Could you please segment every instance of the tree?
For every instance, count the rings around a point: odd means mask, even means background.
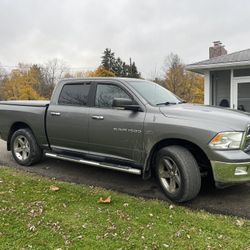
[[[203,77],[195,73],[186,71],[185,68],[185,64],[181,61],[180,57],[176,54],[171,53],[166,60],[166,65],[164,81],[165,87],[175,94],[183,99],[188,102],[192,102],[203,103],[204,81]]]
[[[42,92],[40,94],[46,98],[50,98],[56,83],[69,71],[67,64],[62,60],[56,58],[51,60],[50,60],[43,66],[41,66],[42,78],[41,85],[43,85],[41,88]]]
[[[4,99],[4,93],[3,86],[4,80],[6,77],[7,73],[3,67],[2,66],[0,62],[0,101]]]
[[[103,54],[101,62],[101,67],[115,74],[115,76],[121,77],[140,78],[141,76],[141,74],[139,73],[135,64],[135,62],[129,64],[129,65],[122,61],[120,57],[116,58],[115,57],[115,53],[111,51],[111,49],[106,48],[103,53]]]
[[[32,67],[29,69],[24,70],[24,69],[20,64],[20,68],[12,70],[8,77],[4,80],[3,87],[2,85],[4,95],[4,99],[9,100],[16,100],[20,99],[25,100],[32,100],[43,99],[38,93],[36,90],[37,84],[38,86],[39,77],[38,72],[36,66]]]
[[[111,49],[106,48],[103,53],[101,64],[101,66],[105,69],[109,71],[115,72],[116,64],[116,60],[114,54],[115,53],[111,51]]]
[[[130,64],[130,72],[128,76],[128,77],[135,78],[140,78],[141,76],[141,74],[139,73],[135,64],[135,62],[133,62],[131,66]]]
[[[115,66],[114,71],[116,76],[122,76],[123,74],[123,62],[119,56],[115,61]]]
[[[85,75],[88,77],[115,77],[115,74],[112,72],[108,70],[101,66],[100,66],[94,71],[88,71]]]

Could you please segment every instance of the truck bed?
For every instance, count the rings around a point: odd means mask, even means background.
[[[39,145],[47,147],[48,143],[46,132],[46,117],[47,111],[50,101],[18,101],[15,100],[11,101],[0,101],[0,137],[5,140],[7,140],[14,126],[19,126],[20,124],[24,124],[32,130],[34,135],[36,138]]]

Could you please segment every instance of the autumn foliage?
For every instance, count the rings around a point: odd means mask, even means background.
[[[19,64],[18,67],[10,72],[5,72],[0,64],[0,100],[27,100],[50,99],[51,95],[56,83],[62,78],[69,78],[76,77],[80,78],[87,77],[113,77],[117,76],[122,77],[131,77],[140,78],[140,73],[138,73],[135,63],[128,65],[119,58],[115,58],[114,54],[111,50],[107,49],[104,52],[100,66],[96,69],[91,71],[77,71],[72,73],[63,61],[55,59],[49,61],[43,65],[32,64],[32,65]],[[170,54],[167,58],[164,73],[164,77],[156,81],[160,84],[165,87],[184,100],[188,102],[199,103],[203,103],[204,89],[204,80],[201,75],[191,72],[185,70],[185,64],[183,64],[179,56],[175,54]]]
[[[85,75],[88,77],[115,77],[115,74],[112,72],[108,70],[101,66],[99,66],[96,70],[92,71],[85,72],[87,73]]]
[[[185,64],[182,63],[178,55],[174,54],[170,54],[167,58],[166,62],[166,66],[164,79],[162,83],[165,87],[184,100],[188,102],[197,103],[204,103],[204,79],[201,75],[191,72],[185,70]]]

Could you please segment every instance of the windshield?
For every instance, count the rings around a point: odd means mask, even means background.
[[[177,104],[183,101],[171,92],[165,88],[153,82],[147,81],[128,81],[128,82],[142,97],[152,105]]]

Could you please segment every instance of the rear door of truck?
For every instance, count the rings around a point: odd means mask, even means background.
[[[88,134],[89,112],[89,108],[88,103],[89,95],[91,84],[90,82],[69,82],[64,84],[60,93],[57,103],[53,103],[49,106],[47,118],[47,131],[49,140],[51,147],[55,150],[61,150],[88,151]]]

